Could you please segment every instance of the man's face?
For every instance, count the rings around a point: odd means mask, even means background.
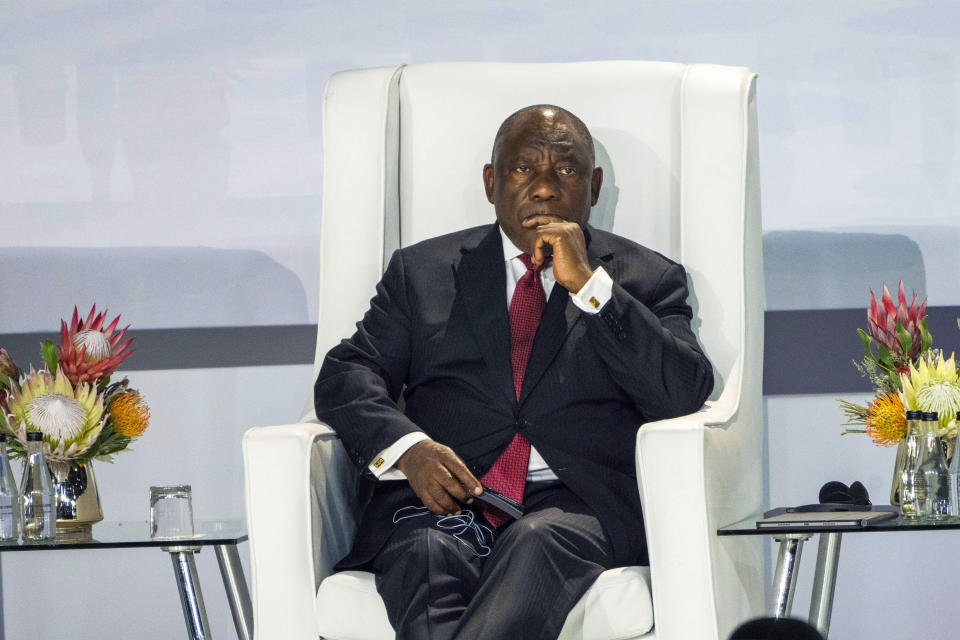
[[[573,222],[582,226],[587,223],[591,206],[597,202],[602,179],[602,169],[593,167],[590,139],[578,130],[566,114],[548,108],[520,115],[502,135],[494,150],[493,163],[484,166],[483,175],[488,200],[494,205],[497,219],[504,232],[519,249],[532,254],[536,225],[552,222]]]

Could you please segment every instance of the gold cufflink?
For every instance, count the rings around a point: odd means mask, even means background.
[[[385,462],[384,458],[380,457],[373,464],[373,465],[376,469],[380,469],[382,467]]]
[[[589,304],[595,309],[598,309],[600,305],[599,302],[596,297],[592,296],[589,300]]]

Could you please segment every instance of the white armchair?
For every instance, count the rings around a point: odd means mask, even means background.
[[[758,510],[761,505],[761,392],[763,316],[755,76],[746,68],[635,61],[550,64],[444,63],[345,72],[333,76],[326,87],[323,128],[324,164],[319,323],[314,376],[327,349],[353,332],[393,249],[437,235],[493,221],[493,210],[484,197],[481,176],[498,124],[515,109],[534,103],[558,103],[580,116],[592,130],[605,183],[590,223],[631,238],[683,263],[688,270],[695,331],[715,367],[716,387],[709,403],[697,414],[643,425],[638,431],[636,459],[651,567],[616,569],[603,574],[568,617],[561,639],[723,640],[739,622],[762,611],[762,560],[760,542],[749,537],[716,537],[716,529]],[[387,640],[394,637],[370,573],[346,572],[331,576],[333,564],[349,550],[356,521],[355,471],[336,435],[310,411],[299,424],[252,428],[243,438],[256,639]]]

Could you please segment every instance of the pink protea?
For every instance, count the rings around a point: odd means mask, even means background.
[[[898,306],[894,304],[887,287],[883,285],[883,295],[879,306],[871,289],[870,294],[870,307],[868,311],[868,328],[870,335],[888,350],[894,356],[913,361],[921,350],[922,340],[922,322],[927,301],[925,297],[918,309],[916,293],[914,291],[911,305],[907,306],[902,279],[899,283],[898,298]],[[904,353],[895,328],[898,322],[911,338],[909,353]]]
[[[0,374],[8,377],[10,385],[15,386],[19,381],[22,376],[22,372],[4,348],[0,348]],[[5,415],[8,409],[7,396],[8,385],[7,380],[0,378],[0,411]],[[3,417],[0,415],[0,424],[3,424]]]
[[[122,339],[129,325],[114,333],[120,318],[119,314],[105,329],[104,325],[108,311],[96,315],[96,306],[93,305],[86,320],[79,320],[77,307],[75,307],[69,329],[65,321],[61,320],[61,343],[57,350],[58,359],[64,373],[74,385],[84,382],[93,384],[101,378],[110,374],[133,352],[129,348],[134,339],[130,338],[121,344]]]

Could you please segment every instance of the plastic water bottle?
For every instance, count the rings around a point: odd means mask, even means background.
[[[23,520],[23,539],[25,543],[42,543],[53,542],[55,538],[56,510],[55,486],[43,452],[42,432],[27,432],[27,453],[21,485],[21,503]]]
[[[6,444],[7,438],[5,434],[0,433],[0,543],[10,543],[18,541],[21,531],[21,524],[19,493],[8,458]]]

